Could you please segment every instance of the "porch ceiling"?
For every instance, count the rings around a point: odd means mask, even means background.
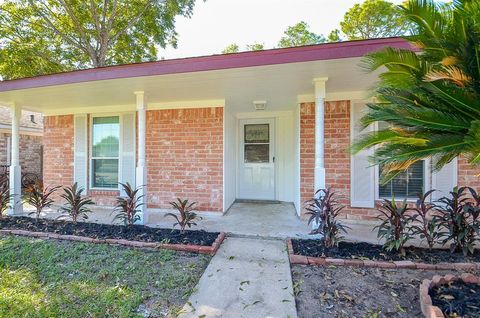
[[[326,86],[328,99],[329,95],[337,95],[366,91],[373,85],[376,79],[375,75],[365,73],[359,66],[360,58],[350,58],[271,65],[185,73],[148,76],[92,81],[70,84],[22,89],[0,92],[0,104],[8,104],[15,102],[29,110],[43,112],[47,114],[72,112],[80,108],[91,108],[96,112],[113,108],[105,106],[121,106],[125,109],[134,109],[135,101],[134,91],[144,91],[149,105],[172,103],[208,100],[224,100],[227,106],[237,112],[253,111],[253,100],[266,100],[268,109],[277,111],[292,109],[297,104],[297,95],[313,94],[312,79],[319,77],[329,77]]]

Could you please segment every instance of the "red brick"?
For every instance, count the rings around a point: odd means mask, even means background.
[[[415,269],[416,267],[415,263],[414,263],[411,261],[394,261],[393,263],[395,264],[397,268],[410,269]]]
[[[324,260],[326,261],[326,265],[332,265],[341,266],[345,265],[345,260],[343,259],[327,258]]]
[[[454,263],[454,268],[457,270],[476,270],[476,264],[474,263]]]
[[[434,270],[436,269],[436,265],[435,264],[421,263],[416,263],[415,266],[417,269],[428,270]]]
[[[350,266],[360,267],[364,266],[364,262],[363,260],[355,259],[345,259],[345,265]]]
[[[381,261],[376,261],[376,267],[381,268],[393,269],[397,267],[396,266],[395,263],[391,262]]]
[[[290,255],[290,262],[293,264],[299,264],[306,265],[308,264],[308,260],[306,256],[298,255]]]
[[[308,263],[309,264],[311,265],[324,266],[326,265],[326,259],[322,257],[307,257]]]

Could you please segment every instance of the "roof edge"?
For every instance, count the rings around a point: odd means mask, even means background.
[[[387,46],[408,49],[413,49],[410,43],[402,38],[388,38],[348,41],[295,47],[236,53],[183,58],[128,64],[110,66],[43,75],[0,82],[0,92],[43,87],[113,79],[185,73],[229,69],[291,63],[359,57]]]

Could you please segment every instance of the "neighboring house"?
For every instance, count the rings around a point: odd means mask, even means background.
[[[24,173],[34,173],[41,177],[43,165],[43,146],[42,142],[43,130],[43,117],[41,113],[34,112],[23,110],[20,121],[20,164]],[[11,116],[11,112],[9,108],[0,106],[0,166],[2,167],[10,165],[11,151],[11,125],[12,121]]]
[[[457,184],[479,187],[476,171],[462,159],[455,160],[438,173],[431,172],[431,162],[419,163],[387,185],[381,186],[378,181],[379,169],[367,163],[368,151],[352,157],[347,151],[350,142],[360,134],[357,124],[369,99],[369,90],[377,79],[375,74],[367,74],[359,66],[362,55],[386,47],[411,48],[407,42],[396,38],[324,44],[301,47],[161,61],[100,68],[8,81],[0,83],[0,103],[11,104],[15,111],[23,107],[44,113],[44,179],[46,184],[67,185],[78,182],[98,204],[111,206],[119,193],[117,181],[146,186],[147,214],[169,207],[168,202],[177,197],[198,201],[200,211],[225,212],[236,199],[273,200],[293,202],[298,212],[302,213],[303,202],[312,197],[315,189],[330,186],[343,195],[344,217],[351,219],[372,219],[376,200],[390,196],[393,188],[397,197],[414,198],[415,192],[433,188],[441,190],[435,195],[445,193]]]

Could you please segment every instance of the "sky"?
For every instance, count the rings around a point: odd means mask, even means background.
[[[328,35],[332,29],[339,28],[339,22],[343,20],[344,13],[356,3],[364,2],[360,0],[206,0],[197,0],[192,18],[188,19],[181,17],[177,18],[176,29],[179,34],[178,48],[174,49],[170,47],[159,52],[159,56],[167,59],[183,57],[218,54],[227,46],[232,43],[237,43],[241,50],[245,50],[245,45],[257,42],[264,43],[266,48],[271,48],[275,46],[287,28],[301,21],[307,22],[310,26],[310,30],[318,34]],[[404,0],[389,0],[393,3],[400,4]]]

